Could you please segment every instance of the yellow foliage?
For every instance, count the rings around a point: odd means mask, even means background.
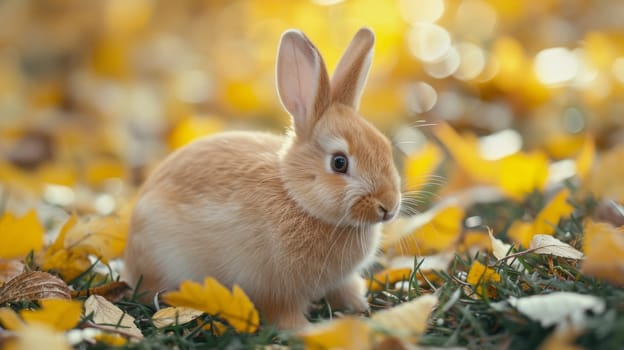
[[[577,175],[581,180],[586,180],[587,176],[591,170],[595,157],[596,149],[595,142],[593,136],[589,135],[585,137],[585,140],[577,156],[575,161],[576,165],[576,169]]]
[[[370,291],[378,291],[385,290],[386,284],[392,285],[397,282],[407,280],[409,279],[411,274],[412,270],[411,268],[398,268],[396,269],[387,269],[374,274],[373,279],[367,279],[366,284]]]
[[[92,254],[102,259],[105,263],[112,259],[119,257],[123,253],[125,246],[128,233],[129,217],[129,213],[122,212],[118,215],[113,215],[102,217],[97,217],[85,222],[79,223],[68,231],[65,241],[65,247],[72,252],[85,255]]]
[[[392,242],[385,244],[385,249],[401,255],[412,255],[419,256],[428,255],[447,250],[453,249],[459,238],[462,227],[462,220],[464,216],[464,210],[458,207],[451,206],[441,210],[437,213],[426,223],[415,230],[410,234]]]
[[[527,222],[517,221],[512,224],[508,231],[508,236],[516,243],[524,247],[529,247],[531,241],[534,235],[539,234],[552,235],[556,232],[556,227],[560,219],[569,216],[574,211],[574,207],[567,201],[570,196],[570,191],[566,188],[557,193],[553,198],[539,213],[533,222]]]
[[[235,284],[231,292],[212,277],[207,277],[202,285],[192,281],[185,281],[180,284],[179,291],[168,292],[163,295],[163,299],[167,304],[180,307],[189,307],[226,320],[233,328],[242,333],[252,333],[256,331],[259,325],[259,315],[253,304],[245,293]]]
[[[111,157],[96,157],[96,158],[88,162],[85,171],[85,179],[88,184],[92,186],[97,186],[103,183],[104,181],[115,178],[123,178],[125,173],[125,167],[119,160]]]
[[[435,170],[442,160],[442,153],[438,146],[437,146],[432,143],[426,143],[422,149],[409,155],[405,161],[404,170],[404,178],[406,190],[415,191],[421,188],[428,183],[429,177]]]
[[[488,298],[493,298],[497,296],[496,289],[494,288],[487,288],[487,291],[484,287],[492,283],[500,282],[500,276],[494,269],[487,267],[478,261],[475,260],[472,265],[469,271],[466,281],[476,288],[475,289],[477,295],[482,296],[487,294]]]
[[[91,264],[89,255],[97,256],[105,263],[122,255],[125,246],[128,229],[129,212],[124,211],[118,216],[111,216],[96,218],[86,222],[79,223],[76,214],[72,215],[64,225],[55,241],[45,251],[39,258],[42,269],[48,271],[56,271],[61,274],[66,281],[71,280],[87,270]]]
[[[371,316],[371,321],[377,326],[381,327],[389,332],[393,335],[397,336],[412,343],[416,343],[420,335],[425,332],[427,326],[427,322],[432,311],[439,299],[433,295],[424,295],[422,296],[389,309],[383,310],[376,313]]]
[[[326,322],[307,329],[299,333],[299,336],[303,341],[307,349],[332,349],[353,350],[370,349],[372,342],[372,336],[369,326],[363,320],[353,317],[345,317],[330,322]]]
[[[193,116],[184,119],[177,124],[169,136],[168,143],[172,149],[177,149],[197,139],[223,130],[223,122],[215,117],[209,116]]]
[[[10,212],[5,212],[0,219],[0,232],[2,232],[2,244],[0,244],[0,258],[9,259],[22,257],[32,251],[38,252],[43,246],[43,241],[44,229],[39,221],[35,210],[33,208],[20,218],[15,218]]]
[[[72,349],[63,333],[58,332],[43,324],[35,323],[25,325],[17,331],[15,333],[17,337],[8,341],[3,349],[8,350],[28,350],[35,349],[58,350],[70,350]]]
[[[425,331],[430,314],[437,302],[437,297],[430,295],[425,295],[392,308],[374,313],[369,322],[362,319],[349,316],[332,321],[314,325],[298,333],[298,335],[303,341],[307,349],[369,349],[374,345],[378,345],[390,336],[416,343],[419,335]]]
[[[463,137],[459,135],[447,124],[439,124],[434,129],[434,133],[447,148],[461,169],[465,171],[474,181],[497,186],[506,194],[512,198],[518,199],[536,189],[542,190],[546,184],[548,176],[548,159],[543,152],[534,152],[530,153],[522,152],[516,153],[500,159],[491,161],[484,159],[479,152],[477,141],[474,137]]]
[[[624,285],[624,227],[617,228],[607,223],[595,222],[588,220],[584,223],[584,232],[585,236],[583,244],[583,248],[586,259],[584,260],[581,271],[587,275],[606,280],[617,285]]]
[[[19,313],[25,323],[30,324],[37,323],[46,325],[58,331],[66,331],[76,326],[80,320],[82,312],[82,302],[78,301],[59,299],[44,299],[40,301],[41,309],[37,310],[21,310]]]
[[[4,308],[0,308],[0,323],[5,329],[12,330],[18,330],[23,328],[24,324],[15,311],[10,308],[6,307]]]

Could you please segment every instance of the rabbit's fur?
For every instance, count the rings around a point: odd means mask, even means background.
[[[368,310],[363,279],[358,275],[371,261],[378,247],[380,223],[393,218],[399,209],[400,197],[398,173],[393,163],[391,144],[387,138],[356,112],[371,61],[374,37],[369,29],[363,28],[356,35],[337,67],[331,82],[322,59],[315,46],[299,31],[287,31],[281,38],[277,63],[277,82],[280,99],[292,118],[292,129],[284,136],[254,132],[225,132],[196,141],[170,155],[147,180],[142,189],[132,216],[131,227],[125,258],[124,278],[134,286],[142,275],[141,289],[153,292],[174,289],[185,279],[201,281],[207,276],[213,276],[226,286],[240,285],[260,311],[261,317],[281,328],[296,328],[307,324],[305,314],[311,302],[326,296],[334,308],[349,308],[360,312]],[[348,171],[342,174],[331,167],[338,152],[348,158]]]

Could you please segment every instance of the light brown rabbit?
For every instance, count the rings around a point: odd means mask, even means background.
[[[205,276],[213,276],[226,286],[240,285],[258,308],[263,319],[282,329],[296,328],[308,324],[305,313],[312,302],[326,296],[332,306],[362,312],[368,309],[361,272],[371,261],[378,247],[380,223],[392,219],[398,211],[401,199],[399,175],[394,165],[390,141],[356,112],[372,59],[374,33],[363,27],[357,33],[340,61],[330,82],[323,59],[314,45],[298,30],[284,32],[279,45],[277,63],[277,87],[281,102],[292,118],[292,130],[283,136],[257,132],[226,132],[201,139],[175,152],[162,163],[144,184],[132,216],[131,231],[125,257],[126,269],[124,278],[133,286],[143,276],[141,289],[153,292],[175,289],[183,279],[202,281]]]

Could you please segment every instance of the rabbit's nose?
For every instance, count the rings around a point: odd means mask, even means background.
[[[392,219],[396,214],[396,208],[390,211],[382,204],[378,204],[377,211],[382,221],[388,221]]]

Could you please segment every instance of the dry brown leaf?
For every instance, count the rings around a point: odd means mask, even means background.
[[[203,312],[191,308],[185,307],[168,307],[157,311],[152,317],[152,321],[154,325],[158,328],[162,328],[168,326],[178,324],[183,324],[191,321],[197,318],[203,314]]]
[[[100,329],[107,329],[115,332],[119,332],[140,339],[144,336],[134,323],[134,318],[103,297],[98,295],[92,295],[84,302],[85,315],[93,314],[92,319],[94,323],[98,325]]]
[[[104,285],[86,290],[76,291],[71,291],[72,298],[80,297],[84,297],[92,295],[98,295],[103,297],[109,301],[114,302],[121,300],[125,296],[126,296],[131,289],[126,282],[111,282]]]
[[[579,260],[584,258],[584,254],[571,246],[549,235],[538,234],[534,236],[529,246],[530,249],[535,249],[534,253],[546,255],[549,255],[571,259]]]
[[[46,272],[35,271],[25,272],[13,278],[0,287],[0,304],[24,300],[37,300],[46,298],[65,299],[71,299],[70,291],[66,283],[60,279]]]

